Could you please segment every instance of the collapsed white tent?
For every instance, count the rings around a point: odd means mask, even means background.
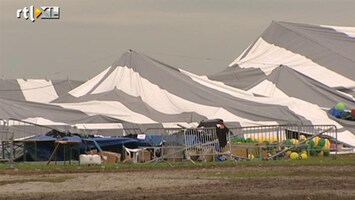
[[[325,85],[348,93],[354,96],[355,86],[355,27],[341,27],[335,26],[313,25],[273,21],[270,25],[255,42],[250,45],[243,53],[230,64],[230,67],[219,73],[209,76],[211,80],[221,81],[228,85],[240,88],[250,86],[250,82],[254,82],[260,78],[270,74],[273,70],[281,65],[287,66],[300,73]]]
[[[274,97],[278,97],[285,98],[292,97],[300,99],[317,105],[327,110],[334,106],[339,102],[342,102],[346,104],[348,108],[355,108],[355,102],[353,97],[337,90],[329,87],[321,83],[316,80],[312,79],[297,71],[287,66],[281,65],[273,70],[270,74],[262,77],[260,77],[253,82],[249,82],[250,85],[243,89],[256,96]],[[236,72],[235,72],[239,77],[243,75]]]
[[[303,116],[308,119],[312,119],[312,124],[332,124],[336,126],[338,130],[338,139],[343,142],[354,146],[355,141],[355,137],[353,133],[355,133],[355,123],[350,121],[337,119],[328,114],[328,118],[324,115],[327,110],[319,107],[311,104],[300,99],[289,96],[281,92],[273,85],[264,85],[261,80],[261,85],[265,86],[264,90],[259,90],[264,93],[263,97],[258,97],[256,96],[251,99],[257,100],[261,103],[270,104],[274,104],[287,106],[295,112]],[[195,81],[206,86],[222,91],[226,92],[234,96],[238,96],[242,94],[237,88],[226,85],[218,81],[214,81],[210,80],[207,76],[199,76],[188,72],[183,70],[179,70],[183,73],[191,77]],[[324,95],[331,94],[336,90],[320,84],[331,91],[319,91],[321,87],[319,88],[316,87],[311,89],[316,91],[315,94],[311,94],[310,96],[321,98],[321,95],[317,94],[318,92]],[[337,95],[329,97],[324,96],[325,100],[324,102],[327,103],[331,102],[335,99],[337,99]],[[246,98],[254,95],[249,91],[246,91],[244,94]],[[270,90],[273,95],[268,96],[270,97],[265,97]],[[309,88],[303,91],[305,92],[309,92]],[[303,75],[302,78],[306,78]],[[256,92],[251,89],[251,91]],[[276,90],[276,92],[272,90]]]
[[[351,27],[343,27],[301,24],[282,22],[273,22],[256,41],[252,44],[236,59],[227,68],[220,72],[212,75],[198,77],[211,85],[223,85],[223,87],[231,87],[245,90],[247,92],[256,96],[262,96],[276,98],[287,98],[291,97],[303,100],[319,106],[326,110],[334,106],[339,102],[344,102],[348,109],[355,109],[355,98],[355,28]],[[345,129],[355,133],[355,122],[330,117],[346,128]]]
[[[13,100],[37,102],[48,103],[62,95],[66,94],[68,92],[84,82],[79,81],[69,80],[56,80],[34,79],[0,79],[0,98],[13,99]]]
[[[120,120],[101,115],[89,114],[82,112],[78,110],[70,109],[66,109],[60,106],[43,103],[32,102],[26,101],[20,101],[9,99],[0,98],[0,120],[7,120],[12,119],[21,120],[41,125],[69,125],[77,123],[118,123],[125,122]]]
[[[294,98],[273,98],[255,97],[247,92],[235,88],[213,84],[208,85],[209,81],[204,82],[199,76],[172,67],[134,51],[128,51],[122,57],[105,70],[90,80],[53,102],[65,108],[76,109],[86,113],[105,115],[125,121],[138,124],[147,123],[163,123],[196,122],[209,118],[221,118],[228,122],[236,122],[242,126],[296,123],[307,124],[334,124],[341,128],[341,126],[329,118],[325,112],[317,106]],[[355,146],[355,136],[345,130],[348,134],[342,136],[342,141],[350,141],[350,144]]]
[[[278,124],[293,121],[299,121],[310,124],[309,120],[295,113],[285,106],[273,105],[267,105],[263,103],[258,103],[257,100],[248,99],[243,96],[237,97],[197,83],[188,76],[184,74],[172,67],[134,51],[129,51],[111,66],[95,77],[77,88],[69,92],[69,94],[55,101],[59,105],[67,108],[78,109],[84,112],[94,112],[122,119],[129,122],[138,123],[167,122],[194,122],[209,118],[222,118],[227,121],[235,121],[239,122],[243,125],[252,124]]]

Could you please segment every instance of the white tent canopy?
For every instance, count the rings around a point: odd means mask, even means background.
[[[289,67],[296,71],[329,87],[350,93],[354,96],[355,86],[355,36],[354,38],[355,27],[344,27],[317,25],[302,24],[285,22],[279,22],[273,21],[269,27],[265,30],[257,40],[253,43],[237,58],[230,64],[230,68],[220,73],[209,76],[210,80],[217,80],[233,86],[243,86],[239,81],[247,79],[234,75],[234,80],[226,76],[227,71],[233,74],[234,71],[248,75],[248,79],[254,79],[254,81],[262,76],[269,75],[273,70],[281,65]],[[248,69],[252,71],[242,70],[239,69]]]
[[[16,100],[37,102],[46,103],[50,102],[55,99],[56,99],[60,96],[65,94],[78,86],[84,82],[79,81],[69,80],[57,80],[35,79],[0,79],[0,98],[3,98]]]
[[[333,124],[342,129],[343,134],[340,138],[345,136],[350,143],[355,146],[355,136],[328,117],[327,113],[317,106],[295,98],[276,98],[255,97],[250,93],[203,78],[182,70],[177,69],[135,51],[128,51],[122,57],[102,72],[87,82],[53,102],[65,108],[76,109],[88,114],[98,114],[108,116],[132,123],[142,124],[157,123],[196,122],[209,118],[221,118],[228,122],[238,122],[240,126],[272,125],[292,123],[311,124]]]

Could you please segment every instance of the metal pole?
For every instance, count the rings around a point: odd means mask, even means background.
[[[10,135],[10,158],[9,160],[11,164],[11,168],[14,160],[14,143],[13,145],[14,139],[14,131],[9,129],[8,128]]]
[[[335,126],[333,126],[335,131],[336,137],[336,159],[338,155],[338,138],[337,127]]]

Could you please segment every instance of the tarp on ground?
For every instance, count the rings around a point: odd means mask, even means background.
[[[139,140],[135,138],[127,137],[101,138],[82,138],[78,136],[67,136],[58,138],[50,136],[43,135],[39,135],[23,140],[26,154],[25,153],[25,158],[21,158],[27,161],[31,160],[36,161],[47,161],[50,157],[54,150],[56,145],[55,141],[67,141],[72,143],[64,144],[67,146],[60,145],[54,160],[63,161],[66,156],[66,160],[67,159],[71,158],[76,160],[79,159],[79,155],[91,150],[99,148],[102,150],[121,153],[123,145],[130,147],[134,147],[148,145],[143,141]]]

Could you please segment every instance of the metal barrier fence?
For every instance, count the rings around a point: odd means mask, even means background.
[[[22,156],[24,161],[26,161],[26,155],[29,153],[33,154],[37,159],[37,143],[46,141],[42,139],[34,139],[33,137],[41,135],[49,135],[55,137],[61,137],[70,135],[74,133],[82,135],[84,137],[87,135],[98,135],[114,137],[118,137],[122,135],[137,134],[141,133],[141,130],[138,128],[122,128],[109,131],[105,130],[101,132],[97,130],[85,129],[78,129],[74,127],[67,125],[60,125],[53,127],[45,126],[32,123],[20,120],[15,119],[11,119],[7,120],[0,120],[0,139],[1,143],[0,150],[0,160],[8,161],[12,162],[13,160],[17,159]]]
[[[104,129],[90,129],[83,126],[82,128],[78,128],[75,126],[66,125],[62,125],[46,126],[15,119],[11,119],[4,121],[7,132],[13,133],[14,140],[25,139],[32,136],[49,134],[54,131],[59,132],[66,134],[92,135],[97,135],[115,137],[119,137],[128,135],[132,134],[138,134],[142,133],[141,129],[137,127],[138,128],[128,128],[124,127],[120,128]],[[2,140],[6,140],[5,138]]]
[[[5,120],[0,119],[0,139],[1,143],[0,150],[0,160],[3,161],[7,161],[9,156],[9,152],[8,151],[7,152],[5,147],[8,146],[8,142],[10,137],[7,124],[7,121]]]
[[[179,128],[148,128],[145,133],[147,138],[146,140],[151,142],[149,142],[151,146],[159,147],[153,149],[154,158],[153,160],[179,161],[181,161],[184,159],[185,142],[184,133],[183,129]],[[160,141],[158,142],[153,142],[154,141]]]
[[[276,158],[285,154],[287,150],[300,152],[307,151],[308,155],[324,153],[331,151],[337,152],[338,148],[337,129],[335,125],[276,125],[274,126],[263,126],[243,127],[233,128],[229,127],[230,131],[227,137],[228,143],[222,150],[219,145],[218,136],[215,128],[192,129],[176,128],[148,128],[145,132],[145,139],[151,147],[144,147],[150,149],[153,154],[153,160],[180,161],[186,160],[195,161],[214,161],[219,154],[230,155],[235,158],[252,158],[269,159]],[[44,135],[56,130],[54,128],[35,124],[19,120],[12,119],[10,120],[0,120],[1,159],[7,159],[12,160],[22,153],[20,141],[29,137],[37,135]],[[141,130],[138,128],[123,129],[122,130],[125,134],[140,134]],[[91,134],[96,130],[84,130],[84,132]],[[118,136],[114,132],[104,136]]]
[[[338,148],[337,147],[338,142],[337,138],[337,128],[333,125],[277,125],[273,126],[263,126],[247,127],[229,128],[230,130],[228,146],[225,150],[230,152],[233,156],[241,158],[251,159],[255,158],[266,159],[275,158],[276,156],[284,156],[282,153],[293,151],[303,152],[306,151],[307,155],[311,155],[323,153],[328,153],[331,151],[337,152]]]
[[[48,126],[45,126],[32,123],[14,119],[11,119],[7,121],[8,130],[11,135],[12,135],[14,140],[17,141],[17,140],[21,140],[38,135],[44,135],[54,130],[54,129]]]
[[[8,130],[7,121],[5,120],[0,119],[0,141],[4,141],[8,140],[9,135],[8,134],[9,131]]]
[[[204,128],[202,129],[198,128],[196,129],[186,129],[184,130],[185,140],[185,151],[186,159],[193,161],[213,161],[215,160],[218,153],[220,151],[218,138],[217,136],[216,129],[214,128]]]
[[[9,119],[4,122],[5,130],[4,137],[1,138],[1,153],[2,159],[12,162],[23,155],[27,152],[32,151],[36,151],[36,145],[33,143],[29,143],[27,144],[23,142],[26,139],[38,135],[43,135],[54,131],[52,127],[43,126],[15,119]]]
[[[176,161],[181,161],[186,160],[194,161],[198,160],[205,161],[210,161],[214,160],[215,155],[218,148],[218,140],[215,128],[192,129],[170,128],[150,128],[145,131],[146,137],[161,137],[161,142],[159,150],[155,148],[155,151],[161,151],[159,156],[155,160],[162,160],[175,162]]]

